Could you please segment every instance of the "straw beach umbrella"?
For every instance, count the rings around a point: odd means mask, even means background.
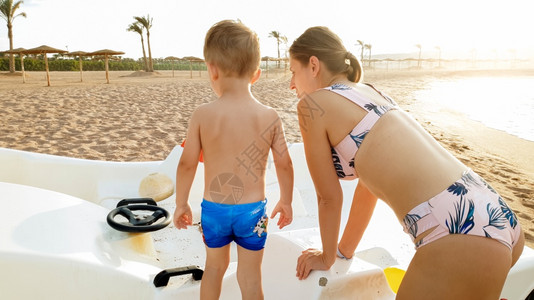
[[[105,62],[106,79],[108,84],[109,84],[109,70],[108,61],[110,56],[117,55],[121,55],[125,54],[124,52],[111,50],[107,49],[103,49],[101,50],[95,51],[87,54],[87,55],[94,56],[104,56]]]
[[[185,56],[187,57],[183,57],[182,60],[186,60],[189,61],[190,69],[190,78],[192,78],[193,77],[192,72],[193,68],[192,67],[192,62],[196,62],[201,63],[199,62],[204,62],[204,60],[200,58],[192,56]],[[199,77],[201,73],[200,72],[201,69],[199,67]]]
[[[178,60],[180,60],[180,58],[172,56],[169,56],[165,58],[165,60],[169,60],[172,61],[172,75],[173,79],[175,77],[174,74],[174,62]]]
[[[269,61],[276,61],[277,59],[272,57],[266,56],[265,56],[261,58],[261,61],[265,61],[266,63],[265,67],[266,69],[266,78],[268,78],[269,72]]]
[[[73,52],[69,52],[64,54],[70,56],[76,57],[74,56],[78,56],[79,60],[80,78],[80,82],[83,82],[82,67],[82,56],[88,56],[88,53],[83,51],[75,51]]]
[[[26,51],[28,51],[24,48],[18,48],[10,50],[4,51],[3,52],[3,53],[10,54],[18,54],[20,58],[21,64],[21,68],[23,83],[25,83],[25,78],[24,61],[24,57]]]
[[[42,46],[34,48],[29,49],[24,52],[26,54],[36,54],[36,55],[40,54],[44,55],[46,73],[47,77],[47,85],[50,86],[50,79],[48,63],[47,54],[50,53],[65,53],[69,51],[59,49],[44,45],[42,45]]]

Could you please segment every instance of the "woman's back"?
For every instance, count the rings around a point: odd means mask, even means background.
[[[408,114],[400,109],[391,109],[381,116],[364,138],[354,158],[354,167],[360,178],[375,195],[388,203],[401,219],[411,208],[427,200],[443,190],[460,177],[467,168],[447,151],[431,136]],[[335,146],[366,116],[368,112],[344,97],[327,91],[328,99],[316,97],[325,111],[325,124],[331,145]],[[357,92],[379,106],[392,105],[388,100],[371,87],[362,84],[352,85]]]

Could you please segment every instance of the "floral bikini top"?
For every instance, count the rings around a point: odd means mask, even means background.
[[[331,148],[333,162],[339,179],[350,180],[358,178],[358,175],[355,169],[354,160],[355,156],[365,137],[369,132],[381,116],[393,109],[400,109],[397,105],[391,98],[377,90],[372,85],[367,84],[388,101],[392,105],[381,106],[377,105],[372,101],[353,88],[342,84],[335,84],[324,89],[334,92],[346,98],[369,112],[338,145]]]

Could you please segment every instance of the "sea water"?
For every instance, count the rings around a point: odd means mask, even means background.
[[[426,101],[434,101],[465,114],[470,118],[478,121],[489,127],[501,130],[527,140],[534,141],[534,76],[526,76],[524,77],[466,77],[455,79],[437,80],[432,82],[425,88],[417,92],[415,96],[417,100]]]

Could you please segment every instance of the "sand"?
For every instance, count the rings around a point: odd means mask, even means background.
[[[80,82],[80,72],[51,72],[51,86],[47,88],[45,72],[29,72],[24,85],[20,76],[0,74],[0,147],[79,158],[113,161],[143,161],[162,160],[168,155],[174,146],[181,143],[185,137],[189,117],[196,106],[214,99],[206,72],[175,71],[175,78],[170,71],[160,71],[158,75],[144,76],[130,72],[110,72],[110,84],[106,84],[105,72],[83,72],[84,82]],[[397,71],[393,72],[375,71],[366,73],[365,80],[393,97],[401,107],[408,111],[446,148],[467,165],[482,176],[502,195],[517,214],[524,229],[528,245],[534,248],[534,143],[485,126],[451,109],[418,101],[412,97],[414,93],[436,79],[450,79],[471,76],[488,75],[488,72],[461,71]],[[281,71],[264,76],[252,89],[254,95],[264,103],[277,109],[283,121],[289,142],[300,142],[295,93],[289,90],[289,73]],[[507,75],[534,75],[533,71],[509,71]]]

